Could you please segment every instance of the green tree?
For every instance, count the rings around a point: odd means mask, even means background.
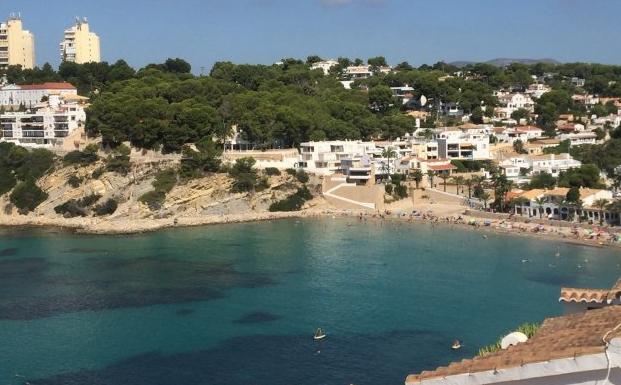
[[[421,170],[419,169],[415,169],[413,172],[412,177],[415,183],[417,190],[419,187],[419,185],[423,178],[423,174]]]
[[[254,192],[257,184],[257,173],[254,167],[256,160],[250,157],[246,157],[235,160],[236,161],[229,172],[230,176],[234,179],[233,188],[233,192]]]
[[[10,195],[10,202],[16,206],[23,215],[36,209],[41,203],[47,199],[48,194],[39,188],[32,179],[27,180],[27,181],[19,183],[13,190]]]
[[[593,206],[599,209],[600,226],[602,226],[604,222],[604,211],[607,207],[609,203],[610,202],[606,199],[598,199],[593,202]]]
[[[524,147],[524,143],[519,139],[518,139],[513,142],[513,150],[518,154],[523,154],[527,153],[527,152]]]

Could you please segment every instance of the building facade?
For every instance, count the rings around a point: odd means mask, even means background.
[[[63,82],[47,82],[47,83],[24,85],[17,85],[11,84],[0,88],[0,106],[7,106],[16,107],[22,105],[28,108],[33,108],[51,95],[56,94],[63,96],[66,95],[77,95],[77,91],[76,87],[69,83]]]
[[[35,64],[34,36],[31,32],[24,30],[21,18],[18,16],[13,15],[5,22],[0,24],[0,70],[5,69],[9,66],[14,65],[19,65],[24,69],[32,69]]]
[[[80,19],[78,18],[75,25],[65,31],[63,40],[60,44],[61,60],[81,64],[92,62],[101,62],[100,49],[100,42],[99,38],[95,33],[90,31],[90,27],[86,18]]]
[[[77,128],[82,127],[86,119],[84,108],[84,98],[68,95],[64,97],[57,95],[51,95],[46,105],[33,112],[11,112],[0,115],[0,141],[12,142],[16,144],[37,147],[49,147],[58,145]]]

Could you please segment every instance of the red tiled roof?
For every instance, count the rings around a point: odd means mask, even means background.
[[[77,88],[70,83],[66,82],[48,82],[44,83],[24,85],[20,85],[19,87],[24,90],[47,90],[49,89],[60,90],[70,89],[73,90]]]
[[[436,165],[428,165],[428,168],[435,171],[443,171],[456,169],[457,167],[452,164],[448,163],[450,164]]]
[[[501,369],[515,368],[528,364],[543,362],[558,359],[601,353],[605,351],[607,342],[621,336],[621,331],[613,330],[621,321],[621,306],[607,306],[602,308],[559,317],[546,319],[537,333],[526,342],[492,353],[452,363],[448,366],[438,368],[433,371],[425,371],[419,374],[407,376],[406,384],[420,383],[426,380],[441,378],[462,374],[471,374]],[[602,339],[607,335],[606,343]]]
[[[608,303],[608,304],[617,299],[621,296],[621,278],[616,283],[610,290],[606,289],[596,289],[574,288],[561,288],[561,292],[559,300],[561,302],[568,302],[603,303]]]

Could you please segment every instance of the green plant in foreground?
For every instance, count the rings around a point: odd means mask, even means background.
[[[524,323],[517,327],[514,331],[524,333],[529,339],[533,337],[539,329],[541,325],[536,323]],[[477,356],[481,356],[496,352],[501,350],[501,338],[496,343],[484,346],[478,350]],[[503,337],[508,334],[507,332]]]

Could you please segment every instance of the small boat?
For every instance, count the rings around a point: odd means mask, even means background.
[[[326,337],[326,333],[324,332],[322,328],[318,328],[315,333],[313,338],[315,339],[313,340],[321,340],[325,338]]]
[[[454,340],[452,345],[450,349],[457,350],[461,348],[461,344],[459,340]]]

